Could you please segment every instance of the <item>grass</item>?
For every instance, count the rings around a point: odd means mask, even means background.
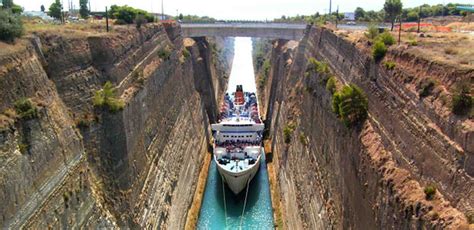
[[[392,70],[396,67],[396,63],[392,61],[386,61],[383,63],[386,69],[388,70]]]

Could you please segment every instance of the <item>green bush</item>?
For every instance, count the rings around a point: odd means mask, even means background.
[[[331,76],[328,80],[326,84],[326,89],[332,94],[334,94],[336,90],[336,78],[333,76]]]
[[[165,60],[169,60],[169,59],[171,55],[171,54],[170,50],[166,47],[165,48],[161,48],[158,52],[158,56],[162,59]]]
[[[1,41],[10,42],[14,42],[15,38],[19,38],[23,35],[24,31],[23,25],[19,17],[19,16],[13,14],[7,10],[0,10],[0,39]]]
[[[411,46],[417,46],[418,44],[416,40],[411,40],[407,43]]]
[[[307,145],[306,138],[306,137],[302,132],[299,137],[300,143],[304,145]]]
[[[144,22],[153,22],[154,20],[154,16],[143,10],[134,8],[126,5],[122,6],[112,5],[109,12],[109,16],[114,19],[117,19],[116,24],[120,23],[121,24],[132,24],[137,17],[139,15],[143,15]]]
[[[14,105],[16,112],[20,118],[25,120],[29,120],[33,119],[38,118],[38,110],[36,106],[28,99],[27,98],[23,98],[17,101],[16,101]]]
[[[333,107],[333,111],[339,116],[347,127],[353,126],[362,123],[367,118],[368,114],[368,100],[365,94],[362,89],[353,84],[351,84],[343,87],[341,91],[334,94],[332,103]]]
[[[183,49],[183,52],[182,53],[185,58],[187,58],[191,56],[191,54],[187,49]]]
[[[396,42],[395,38],[392,36],[390,32],[386,31],[379,35],[378,34],[377,40],[383,42],[386,46],[390,46],[395,44]]]
[[[426,97],[430,95],[432,91],[435,87],[436,84],[434,80],[430,79],[428,79],[424,81],[420,84],[420,89],[421,89],[419,93],[419,97],[422,98]]]
[[[327,63],[318,61],[314,58],[312,57],[308,59],[308,66],[306,72],[311,72],[316,73],[316,72],[321,74],[326,73],[326,74],[330,73],[329,65]]]
[[[368,27],[367,32],[365,34],[366,37],[371,40],[375,39],[379,34],[379,30],[377,26],[378,25],[372,24],[371,23]]]
[[[295,126],[293,123],[289,123],[291,124],[286,125],[283,130],[284,137],[284,141],[287,145],[288,144],[291,142],[291,137],[296,127]]]
[[[339,105],[341,104],[342,100],[341,94],[340,92],[336,92],[333,94],[332,103],[332,109],[335,114],[339,117],[340,117],[340,109]]]
[[[433,199],[435,194],[436,194],[436,190],[437,190],[435,186],[429,185],[430,186],[426,186],[424,190],[425,196],[425,197],[427,200],[431,200]]]
[[[102,108],[106,107],[108,108],[110,112],[114,113],[123,109],[125,105],[124,102],[119,99],[116,98],[116,91],[113,86],[111,82],[106,82],[103,87],[103,89],[97,91],[94,96],[93,103],[95,107],[102,107]]]
[[[270,73],[271,64],[269,60],[265,60],[263,63],[262,67],[263,69],[263,74],[266,76],[268,76]]]
[[[29,148],[30,148],[28,144],[23,143],[19,143],[18,145],[19,151],[23,154],[29,153],[28,152]]]
[[[471,94],[471,88],[469,83],[461,83],[456,86],[455,91],[452,98],[452,112],[457,115],[465,115],[469,113],[472,109],[474,102],[474,100]]]
[[[372,54],[375,61],[379,61],[383,59],[387,51],[387,47],[385,45],[382,41],[376,41],[372,49]]]
[[[389,70],[393,70],[396,66],[396,63],[392,61],[388,61],[384,62],[384,64],[385,68]]]

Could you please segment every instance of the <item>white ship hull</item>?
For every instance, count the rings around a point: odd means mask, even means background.
[[[214,159],[216,162],[218,171],[223,178],[225,182],[235,195],[236,194],[237,194],[244,190],[249,182],[254,178],[258,171],[260,165],[261,157],[259,155],[255,163],[252,167],[250,167],[243,171],[237,172],[232,172],[227,170],[219,164],[216,160],[216,158]]]

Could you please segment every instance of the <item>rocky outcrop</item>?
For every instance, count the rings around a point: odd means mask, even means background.
[[[401,60],[394,71],[387,71],[382,64],[374,62],[364,50],[325,29],[313,27],[307,31],[305,38],[297,44],[281,40],[274,44],[271,56],[272,67],[268,81],[260,92],[269,100],[263,104],[272,143],[273,161],[276,161],[285,225],[292,228],[318,229],[335,228],[411,229],[418,228],[467,228],[467,222],[463,213],[471,208],[473,181],[464,162],[472,154],[467,146],[455,136],[462,135],[469,139],[470,128],[457,128],[452,132],[448,132],[435,116],[447,123],[453,116],[439,116],[427,100],[419,99],[412,87],[413,83],[404,85],[396,81],[399,75],[410,75],[415,80],[418,76],[405,70]],[[331,110],[332,96],[325,88],[324,76],[317,73],[306,73],[307,61],[311,56],[328,63],[340,83],[353,83],[361,87],[367,94],[369,101],[369,118],[361,128],[347,129]],[[425,200],[424,187],[429,184],[435,184],[438,190],[433,200]],[[392,51],[388,58],[397,57],[399,51]],[[462,123],[470,122],[465,118],[455,118]],[[291,130],[289,143],[285,133]],[[466,79],[464,75],[459,75],[458,80]],[[419,69],[430,67],[420,64]]]
[[[0,104],[2,123],[0,143],[0,202],[4,208],[0,212],[2,227],[58,228],[159,227],[181,228],[184,224],[200,169],[200,162],[208,151],[209,137],[209,121],[217,112],[216,99],[225,89],[232,53],[228,50],[232,43],[230,39],[201,39],[185,43],[180,35],[180,27],[175,24],[148,24],[138,31],[133,27],[118,27],[110,34],[79,36],[67,36],[39,33],[26,41],[21,41],[26,45],[13,53],[0,57],[0,96],[2,100]],[[124,109],[115,113],[92,106],[92,96],[107,81],[111,81],[117,88],[118,95],[125,103]],[[39,109],[38,118],[22,119],[11,113],[14,103],[23,97],[30,98]],[[211,46],[220,48],[213,52]]]

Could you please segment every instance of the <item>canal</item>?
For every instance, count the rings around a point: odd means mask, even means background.
[[[250,184],[245,212],[242,217],[242,213],[244,206],[245,194],[245,190],[236,196],[225,185],[224,189],[221,178],[217,170],[215,162],[211,159],[211,163],[207,180],[206,188],[203,199],[197,227],[199,229],[273,229],[273,217],[268,176],[265,159],[263,158],[258,172]],[[250,38],[236,38],[235,43],[235,54],[228,87],[228,91],[235,91],[236,85],[243,85],[244,91],[249,91],[256,92],[256,88],[254,72],[252,60],[252,43]]]

